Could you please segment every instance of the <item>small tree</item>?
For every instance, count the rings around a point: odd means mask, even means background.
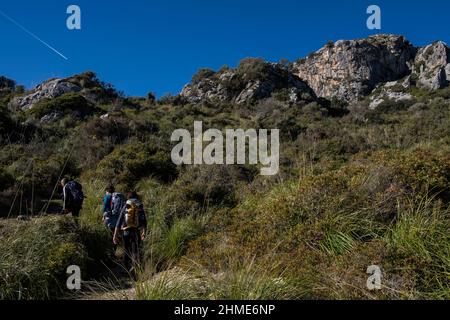
[[[0,76],[0,89],[9,89],[13,90],[15,88],[16,82],[13,80],[7,78],[3,76]]]
[[[156,97],[154,93],[153,92],[149,92],[147,95],[147,102],[149,102],[149,104],[154,104],[156,100]]]

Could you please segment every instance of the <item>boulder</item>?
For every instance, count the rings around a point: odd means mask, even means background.
[[[60,111],[56,111],[42,117],[40,121],[42,123],[52,123],[57,121],[63,117],[65,115]]]
[[[63,79],[53,79],[45,82],[39,85],[30,93],[24,96],[14,98],[10,103],[10,107],[20,109],[25,111],[31,109],[38,102],[44,99],[53,99],[63,95],[63,94],[70,93],[80,92],[81,88],[74,84]]]

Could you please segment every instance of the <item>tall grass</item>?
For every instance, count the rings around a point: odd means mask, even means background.
[[[233,261],[236,265],[228,270],[218,273],[212,273],[208,272],[194,262],[187,268],[174,267],[149,279],[141,279],[136,285],[136,298],[144,300],[179,300],[200,299],[223,300],[256,300],[279,299],[298,299],[310,296],[310,284],[306,278],[295,278],[287,276],[282,272],[276,271],[270,266],[258,265],[253,258],[241,262]]]
[[[70,294],[66,287],[66,268],[71,265],[79,265],[84,271],[87,259],[87,253],[78,238],[77,227],[69,217],[43,217],[29,222],[0,222],[2,224],[8,224],[9,233],[0,238],[0,299],[50,299]]]
[[[190,240],[194,239],[202,233],[209,220],[209,214],[205,213],[195,215],[193,214],[187,216],[175,218],[169,222],[166,216],[166,209],[162,203],[161,199],[166,191],[164,187],[159,184],[153,179],[149,178],[138,183],[138,190],[145,204],[148,220],[148,228],[147,237],[144,244],[145,255],[147,266],[155,271],[159,271],[167,268],[177,262],[184,253]]]
[[[398,217],[396,222],[390,228],[386,235],[386,241],[395,260],[393,269],[401,269],[403,273],[408,272],[416,274],[414,290],[405,293],[408,298],[434,299],[450,299],[450,293],[450,213],[449,208],[444,206],[441,202],[435,201],[434,197],[423,196],[411,199],[406,207],[399,207]]]
[[[145,242],[146,261],[154,267],[156,271],[167,268],[178,261],[179,259],[184,253],[190,240],[195,239],[202,231],[205,227],[208,220],[208,216],[203,216],[197,217],[190,216],[176,219],[175,220],[172,225],[168,226],[162,220],[155,217],[153,218],[148,232],[148,236]]]

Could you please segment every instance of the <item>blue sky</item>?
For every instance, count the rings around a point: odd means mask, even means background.
[[[248,0],[207,1],[203,0],[154,0],[100,1],[86,0],[17,0],[11,1],[1,0],[0,9],[69,58],[66,61],[9,21],[0,15],[0,74],[11,78],[29,88],[51,77],[63,77],[89,70],[95,71],[103,81],[110,82],[128,95],[145,95],[148,91],[156,92],[158,96],[168,93],[178,93],[199,68],[206,67],[217,69],[224,65],[235,66],[244,56],[262,57],[270,61],[278,61],[283,58],[294,60],[320,48],[329,40],[350,39],[364,37],[374,33],[366,28],[366,10],[369,5],[376,4],[382,8],[382,33],[403,34],[416,45],[424,45],[438,39],[450,43],[448,20],[450,1],[444,0],[410,1],[403,0],[387,1],[344,0],[340,1]],[[82,30],[71,31],[66,28],[66,8],[72,4],[79,5],[82,11]]]

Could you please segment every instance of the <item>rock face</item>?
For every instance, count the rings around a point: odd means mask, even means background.
[[[203,77],[194,76],[192,82],[184,87],[180,95],[186,100],[191,103],[196,103],[204,100],[217,101],[226,101],[241,104],[261,99],[267,98],[277,93],[285,95],[287,99],[293,102],[297,102],[301,100],[311,100],[315,98],[315,94],[312,90],[306,83],[290,72],[284,67],[278,64],[265,62],[259,59],[245,59],[237,69],[231,69],[227,68],[217,72],[203,70]]]
[[[445,43],[438,41],[421,49],[420,47],[414,62],[413,75],[417,78],[416,87],[432,90],[440,89],[448,86],[450,81],[450,48]]]
[[[32,108],[36,103],[44,99],[53,99],[67,93],[73,93],[81,91],[80,87],[64,79],[53,79],[43,83],[39,85],[29,94],[21,97],[17,97],[12,100],[9,107],[18,108],[24,110],[28,110]]]
[[[387,35],[378,35],[364,39],[348,41],[339,41],[334,44],[330,43],[305,59],[301,59],[293,64],[293,72],[300,78],[306,81],[319,97],[329,98],[337,98],[348,102],[353,101],[371,92],[377,84],[397,80],[404,77],[410,73],[410,65],[416,54],[416,48],[401,36]]]

